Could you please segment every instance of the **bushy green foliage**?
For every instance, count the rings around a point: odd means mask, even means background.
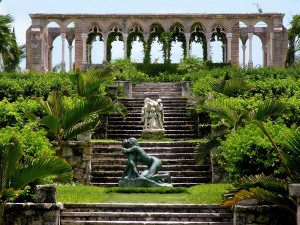
[[[280,161],[273,147],[267,138],[255,123],[251,123],[246,125],[246,126],[228,134],[225,140],[221,141],[221,146],[218,148],[222,149],[221,154],[221,163],[225,168],[228,173],[231,180],[235,180],[247,175],[253,175],[263,173],[267,175],[274,174],[278,176],[282,176],[283,171],[281,167]],[[283,142],[290,130],[284,125],[282,121],[277,121],[274,123],[270,121],[267,124],[268,129],[278,145],[282,147]]]
[[[122,81],[143,82],[148,80],[148,78],[146,74],[142,72],[137,70],[133,63],[131,63],[129,59],[116,59],[118,60],[114,60],[109,66],[111,68],[113,76],[114,76],[116,80],[121,81]]]
[[[203,62],[200,58],[190,57],[186,57],[182,60],[181,60],[178,66],[178,71],[182,73],[183,74],[200,71],[201,70],[206,69],[206,65],[204,61]]]

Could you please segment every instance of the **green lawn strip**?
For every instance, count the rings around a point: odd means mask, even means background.
[[[173,193],[171,188],[166,189],[162,188],[155,189],[151,188],[133,189],[135,188],[127,189],[125,187],[123,192],[121,188],[107,188],[92,186],[84,186],[80,185],[70,186],[57,186],[57,201],[67,203],[103,203],[107,202],[122,203],[155,203],[186,204],[190,203],[197,204],[217,204],[221,202],[221,196],[229,186],[229,184],[205,184],[191,187],[186,189],[182,188],[174,188]]]

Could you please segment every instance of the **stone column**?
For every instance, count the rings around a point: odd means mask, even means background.
[[[231,62],[231,47],[232,37],[232,33],[228,33],[226,34],[227,42],[227,58],[226,58],[228,63]]]
[[[53,50],[53,46],[50,46],[49,49],[49,71],[52,71],[52,62]]]
[[[244,44],[242,45],[243,59],[243,66],[244,68],[246,64],[245,61],[246,49],[246,45]]]
[[[252,43],[253,33],[248,33],[249,43],[249,57],[248,66],[249,68],[253,68],[252,52]]]
[[[186,57],[189,57],[190,55],[190,40],[191,34],[189,33],[185,33],[186,43]]]
[[[269,61],[270,59],[269,63],[269,66],[272,66],[273,64],[274,57],[273,56],[274,49],[273,48],[274,34],[273,32],[270,33],[270,37],[269,46],[270,44],[269,49],[269,54],[270,56]]]
[[[69,72],[72,72],[73,71],[72,64],[72,51],[73,47],[71,44],[69,47],[68,45],[69,51]]]
[[[66,33],[61,33],[62,45],[62,54],[61,67],[61,71],[65,72],[65,45]]]
[[[211,60],[210,51],[210,41],[212,34],[213,33],[206,33],[206,37],[207,47],[207,61]]]
[[[300,184],[296,184],[298,183],[294,184],[290,184],[289,187],[289,195],[292,197],[296,197],[297,201],[297,225],[300,225]]]
[[[123,37],[124,45],[124,59],[126,59],[128,57],[127,52],[127,46],[128,34],[126,33],[122,33]]]
[[[102,33],[103,43],[103,64],[107,64],[107,48],[108,34],[106,33]]]
[[[87,44],[87,63],[90,64],[91,62],[91,49],[92,45],[91,44]]]
[[[81,34],[82,40],[83,51],[82,54],[83,52],[82,59],[82,64],[86,64],[86,41],[88,37],[89,36],[85,33],[83,33]]]

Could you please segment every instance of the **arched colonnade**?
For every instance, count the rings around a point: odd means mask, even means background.
[[[211,41],[218,40],[222,42],[223,62],[230,62],[235,65],[239,65],[239,45],[240,39],[242,44],[243,64],[253,68],[253,52],[252,41],[253,35],[258,36],[261,41],[263,49],[263,66],[273,66],[283,67],[287,49],[287,32],[282,23],[284,14],[276,13],[256,13],[254,14],[104,14],[100,15],[92,14],[31,14],[32,24],[28,29],[26,35],[27,60],[25,68],[40,71],[47,71],[52,70],[52,57],[53,42],[57,37],[61,36],[61,60],[60,64],[61,70],[65,70],[66,60],[69,64],[69,68],[73,68],[73,64],[77,68],[82,69],[91,62],[91,54],[92,44],[96,37],[103,42],[103,63],[107,63],[111,58],[111,43],[116,37],[125,44],[123,48],[124,58],[130,57],[132,41],[138,38],[142,41],[144,48],[144,62],[150,62],[150,56],[151,44],[156,37],[163,45],[163,52],[165,61],[170,59],[171,41],[181,41],[185,56],[189,56],[191,43],[192,41],[197,42],[202,44],[203,52],[203,60],[211,60]],[[69,55],[69,59],[65,60],[65,50],[68,44]],[[259,22],[266,23],[266,27],[258,27],[254,26]],[[245,61],[246,50],[246,41],[248,44],[248,62]],[[47,27],[52,22],[58,23],[58,27]],[[72,61],[72,50],[75,46],[75,61]],[[245,25],[243,27],[239,26],[241,22]],[[73,27],[68,26],[73,23]]]

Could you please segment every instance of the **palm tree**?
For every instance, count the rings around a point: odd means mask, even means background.
[[[74,138],[78,135],[94,129],[100,120],[100,115],[107,115],[114,112],[118,112],[122,114],[126,113],[122,105],[114,102],[109,98],[105,96],[98,95],[97,90],[99,87],[99,79],[90,78],[86,78],[79,72],[77,72],[77,90],[79,97],[74,101],[70,107],[66,101],[66,96],[64,96],[59,91],[55,90],[51,92],[46,101],[36,97],[33,98],[43,107],[46,114],[42,119],[32,114],[26,113],[29,117],[37,121],[41,125],[46,128],[48,132],[48,136],[57,142],[58,146],[60,146],[60,156],[63,150],[62,148],[65,142]]]
[[[13,18],[9,15],[0,15],[0,64],[3,63],[4,69],[6,71],[13,71],[17,69],[21,59],[25,57],[25,46],[18,46],[16,39],[15,32],[11,27],[12,21],[13,23]]]
[[[19,190],[26,186],[29,183],[36,179],[41,178],[47,176],[53,175],[60,178],[64,181],[69,181],[71,177],[72,170],[70,165],[65,161],[57,157],[50,156],[44,157],[39,157],[25,163],[22,159],[23,148],[22,143],[20,137],[13,133],[7,143],[0,143],[0,225],[2,225],[3,221],[4,209],[7,202],[18,195]]]

